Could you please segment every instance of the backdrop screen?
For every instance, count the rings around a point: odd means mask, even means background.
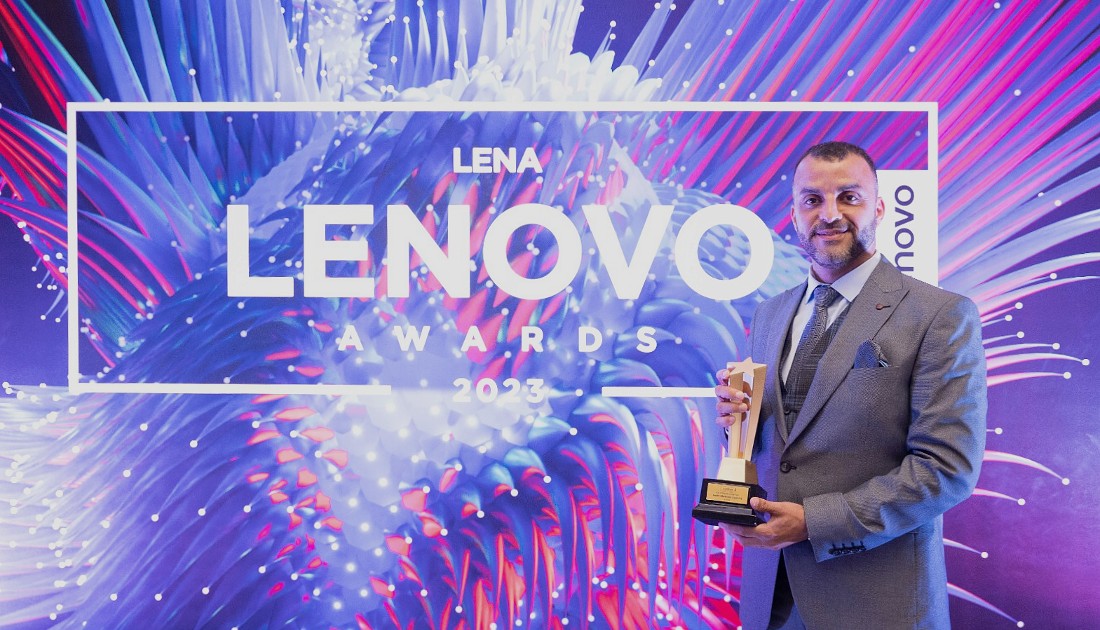
[[[0,610],[0,627],[737,628],[741,547],[691,516],[702,479],[716,472],[725,442],[714,421],[715,371],[744,356],[757,304],[806,279],[808,266],[791,223],[791,175],[805,148],[832,138],[860,144],[875,158],[886,212],[876,238],[883,255],[904,272],[972,298],[981,312],[991,387],[988,448],[976,494],[944,516],[952,620],[960,627],[1087,627],[1100,617],[1095,591],[1100,464],[1094,438],[1100,387],[1089,359],[1100,347],[1092,296],[1100,269],[1100,102],[1092,86],[1100,69],[1100,7],[1087,3],[917,3],[743,2],[244,0],[0,0]]]

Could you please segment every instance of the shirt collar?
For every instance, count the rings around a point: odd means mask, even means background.
[[[860,265],[832,283],[831,286],[846,300],[850,303],[854,301],[868,280],[881,258],[881,254],[876,254]],[[810,272],[808,276],[806,296],[803,301],[812,301],[813,292],[816,287],[823,284]]]

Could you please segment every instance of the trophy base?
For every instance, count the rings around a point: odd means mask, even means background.
[[[755,526],[764,522],[748,504],[752,497],[766,498],[767,492],[759,485],[706,478],[702,484],[699,503],[692,509],[692,517],[711,526],[725,523],[746,526]]]
[[[763,522],[751,508],[738,506],[727,506],[708,504],[698,504],[693,508],[692,513],[693,518],[711,526],[717,526],[723,523],[744,526],[755,527]]]

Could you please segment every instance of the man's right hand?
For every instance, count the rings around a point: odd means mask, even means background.
[[[717,372],[718,385],[714,388],[717,399],[716,409],[718,414],[715,422],[721,427],[728,427],[736,420],[741,418],[749,409],[750,398],[746,392],[732,388],[728,384],[728,369],[722,369]]]

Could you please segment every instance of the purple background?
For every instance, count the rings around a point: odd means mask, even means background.
[[[756,28],[723,62],[731,67],[759,52],[750,45],[759,40],[772,55],[748,65],[745,85],[727,100],[745,100],[749,90],[775,90],[772,100],[786,100],[797,85],[801,100],[928,100],[940,105],[941,253],[946,263],[971,251],[979,262],[999,256],[994,277],[966,276],[966,267],[944,274],[943,285],[975,297],[982,308],[996,301],[977,299],[982,290],[1003,295],[1023,282],[997,280],[1032,265],[1069,256],[1093,257],[1058,269],[1059,277],[1082,277],[1082,281],[1038,290],[1021,298],[1011,322],[1001,321],[997,307],[987,307],[986,345],[996,351],[1020,331],[1024,342],[1061,345],[1059,350],[1035,350],[1037,356],[990,371],[1005,378],[990,390],[989,450],[1026,458],[1053,471],[1051,475],[1031,466],[989,461],[984,467],[979,487],[1008,497],[977,496],[946,514],[947,537],[987,554],[988,558],[948,548],[949,580],[988,604],[952,599],[952,617],[956,627],[1084,628],[1100,620],[1100,600],[1095,591],[1100,532],[1094,515],[1100,498],[1100,443],[1097,436],[1100,383],[1093,364],[1081,365],[1100,350],[1100,311],[1095,306],[1100,240],[1096,220],[1073,239],[1042,234],[1040,228],[1071,218],[1092,216],[1100,205],[1100,145],[1100,104],[1095,87],[1099,64],[1095,36],[1100,20],[1097,8],[1053,3],[940,3],[932,7],[898,2],[879,9],[841,8],[822,2],[756,4],[753,18],[775,29]],[[17,385],[6,392],[0,439],[10,454],[27,448],[13,429],[21,404],[16,392],[33,392],[38,384],[65,386],[64,303],[54,305],[59,292],[36,287],[50,280],[13,222],[0,218],[0,381]],[[111,81],[88,55],[90,23],[80,16],[92,3],[5,2],[0,31],[5,54],[0,96],[6,110],[55,126],[34,82],[27,79],[27,61],[19,58],[13,35],[30,25],[35,33],[52,35],[104,94],[112,94]],[[653,2],[624,3],[607,0],[584,2],[572,49],[590,56],[598,53],[613,19],[615,65],[620,64],[653,14]],[[652,72],[671,78],[660,99],[724,100],[714,85],[691,94],[679,91],[673,76],[705,64],[683,52],[682,42],[694,34],[674,28],[687,13],[729,19],[716,4],[680,2],[654,46],[665,51]],[[65,604],[65,615],[54,621],[18,595],[24,558],[0,548],[0,577],[10,613],[0,625],[41,628],[57,621],[78,625],[83,612],[69,588],[45,589],[44,601]],[[243,594],[226,600],[227,606],[256,607],[266,615],[241,622],[251,628],[260,620],[297,620],[308,625],[352,623],[351,618],[304,605],[294,613],[300,594],[289,581],[287,590],[270,595],[267,583],[257,584],[255,598],[273,602],[262,606]],[[1069,192],[1060,205],[1028,216],[1026,205],[1038,192],[1061,186]],[[836,58],[840,67],[860,67],[853,82],[836,69],[813,88],[806,84],[818,77],[816,60]],[[126,2],[104,4],[123,25],[123,38],[131,48],[137,40]],[[121,566],[109,577],[135,593],[147,587]],[[209,485],[221,474],[165,467],[165,471]],[[1070,136],[1084,139],[1071,160],[1067,153],[1041,153]],[[944,80],[944,69],[972,68],[971,83]],[[125,626],[125,619],[92,607],[94,621]],[[909,42],[931,53],[920,62],[905,61]],[[1078,60],[1077,75],[1055,76],[1068,60]],[[415,3],[397,3],[396,15],[415,15]],[[976,26],[953,32],[949,24],[969,20]],[[244,447],[227,441],[225,460]],[[780,160],[767,172],[784,173],[788,166]],[[651,616],[647,625],[669,625],[667,620]],[[258,526],[258,518],[225,527]],[[1026,249],[1039,235],[1045,240],[1034,251]],[[63,471],[56,479],[59,488],[70,484]],[[15,20],[34,13],[42,23]],[[23,523],[0,520],[14,532]],[[372,623],[387,624],[384,615],[370,618]],[[731,199],[753,208],[752,200]]]

